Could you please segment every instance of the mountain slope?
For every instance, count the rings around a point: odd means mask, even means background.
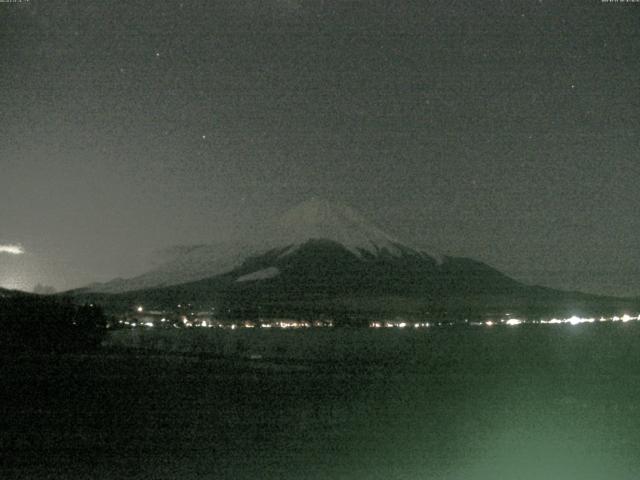
[[[207,245],[181,249],[173,258],[148,273],[132,279],[116,281],[74,293],[84,300],[98,302],[113,309],[130,309],[132,305],[142,303],[146,306],[171,309],[180,304],[190,303],[199,308],[213,308],[225,315],[251,316],[334,315],[347,311],[370,315],[414,314],[431,318],[465,318],[509,311],[537,315],[619,312],[638,305],[630,300],[608,298],[524,285],[483,263],[470,259],[440,255],[407,245],[373,225],[351,208],[313,199],[294,208],[260,232],[259,238],[241,245]]]
[[[503,315],[507,312],[528,316],[594,315],[625,311],[638,305],[626,299],[609,298],[524,285],[480,262],[464,258],[444,257],[442,262],[410,252],[399,256],[364,254],[358,255],[338,243],[326,240],[311,240],[297,247],[294,252],[287,253],[288,246],[248,258],[239,266],[224,274],[182,284],[122,293],[117,295],[83,294],[84,299],[110,306],[115,310],[130,309],[132,305],[142,304],[151,308],[173,309],[176,305],[188,303],[199,309],[215,308],[219,315],[242,318],[302,316],[308,318],[326,315],[334,316],[348,313],[376,318],[407,314],[429,319],[458,319]]]
[[[277,249],[282,249],[281,255],[289,254],[310,240],[328,240],[341,245],[358,257],[366,254],[373,255],[389,255],[400,256],[407,252],[412,252],[416,255],[429,256],[439,260],[443,257],[436,253],[426,253],[402,244],[399,240],[386,233],[368,221],[352,208],[320,199],[312,199],[298,205],[264,228],[255,239],[247,239],[242,243],[223,243],[208,245],[201,245],[180,249],[166,262],[146,273],[130,279],[116,279],[106,283],[90,285],[85,290],[98,293],[115,293],[174,285],[211,277],[226,273],[240,266],[245,259]]]
[[[89,285],[85,290],[98,293],[121,293],[130,291],[174,285],[188,282],[221,274],[229,271],[241,264],[244,259],[255,252],[257,248],[239,244],[227,243],[219,243],[210,245],[199,245],[182,248],[162,264],[146,273],[129,279],[115,279],[106,283]]]

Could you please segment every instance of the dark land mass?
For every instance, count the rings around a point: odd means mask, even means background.
[[[0,353],[15,352],[54,352],[87,351],[95,350],[104,338],[107,320],[101,308],[92,304],[77,305],[69,297],[44,296],[13,291],[2,291],[0,295],[0,329],[3,333],[0,337]]]

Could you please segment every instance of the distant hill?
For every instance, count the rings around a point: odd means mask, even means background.
[[[24,292],[19,290],[13,290],[2,288],[0,288],[0,298],[11,298],[21,296],[33,296],[34,294],[28,292]]]

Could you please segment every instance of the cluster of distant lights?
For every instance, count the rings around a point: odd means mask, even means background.
[[[626,323],[632,321],[640,321],[640,315],[634,316],[625,314],[621,316],[605,317],[601,317],[597,319],[594,317],[583,317],[573,316],[561,319],[555,318],[548,320],[538,320],[528,321],[515,318],[501,319],[500,322],[510,326],[514,326],[522,324],[564,324],[577,325],[585,323],[608,322],[621,322]],[[483,324],[490,327],[496,323],[489,320]]]
[[[389,321],[382,322],[378,321],[373,321],[375,322],[370,322],[369,327],[374,328],[404,328],[408,327],[419,328],[427,328],[433,325],[428,322],[421,322]]]
[[[233,323],[224,323],[209,319],[197,318],[190,318],[183,314],[177,322],[172,322],[165,317],[160,318],[159,323],[162,325],[170,325],[176,328],[218,328],[234,330],[241,328],[246,328],[250,329],[257,328],[271,329],[272,328],[289,329],[319,327],[333,327],[333,321],[329,320],[317,320],[313,321],[301,320],[277,320],[256,322],[247,320]],[[150,321],[141,321],[119,320],[118,324],[130,327],[155,327],[158,323]],[[139,306],[134,309],[138,313],[144,313],[144,307]]]
[[[183,316],[179,322],[171,324],[174,328],[218,328],[234,330],[241,328],[249,329],[258,328],[269,329],[273,328],[288,329],[320,327],[332,327],[334,322],[328,321],[317,321],[311,322],[302,320],[300,321],[276,321],[265,323],[258,323],[249,321],[232,323],[223,323],[198,319],[190,320]],[[157,323],[148,321],[144,322],[140,322],[125,320],[119,320],[119,324],[131,327],[155,327]],[[161,324],[168,322],[167,318],[160,319]]]
[[[465,320],[464,324],[472,326],[483,326],[490,327],[498,325],[515,326],[523,324],[562,324],[577,325],[586,323],[615,322],[620,322],[625,323],[633,321],[640,321],[640,315],[634,316],[625,314],[621,316],[605,317],[596,318],[594,317],[585,317],[573,316],[566,318],[553,318],[549,320],[528,320],[516,318],[502,318],[498,320],[488,320],[479,322]],[[449,326],[459,324],[459,322],[416,323],[410,322],[388,322],[371,322],[369,326],[373,328],[404,328],[408,327],[419,328],[429,327],[434,325],[441,326],[445,325]]]
[[[234,330],[240,328],[259,328],[268,329],[272,328],[291,329],[317,327],[333,327],[333,322],[329,320],[318,320],[314,321],[300,320],[276,320],[265,322],[244,321],[232,323],[223,323],[213,320],[200,319],[196,318],[190,319],[186,316],[181,316],[177,326],[175,322],[171,325],[176,328],[190,328],[194,327],[205,328],[220,328]],[[640,321],[640,314],[634,316],[627,314],[621,316],[603,317],[585,317],[573,316],[566,318],[557,318],[537,320],[530,320],[515,318],[506,313],[507,318],[501,318],[497,320],[475,321],[464,320],[465,325],[491,327],[500,325],[515,326],[526,324],[543,324],[547,325],[560,324],[576,325],[609,322],[618,322],[627,323],[633,321]],[[461,322],[416,322],[401,320],[375,321],[369,322],[369,327],[377,329],[384,328],[411,328],[418,329],[436,326],[449,326],[459,324]],[[155,327],[156,323],[149,321],[140,322],[121,320],[117,323],[131,327]],[[135,309],[137,313],[144,313],[144,308],[139,306]],[[162,325],[170,321],[164,317],[159,320]]]

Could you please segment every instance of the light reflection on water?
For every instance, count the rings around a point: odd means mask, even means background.
[[[233,478],[317,478],[408,479],[412,478],[475,479],[511,478],[531,479],[546,478],[634,478],[632,468],[638,466],[633,443],[640,436],[628,427],[629,423],[638,424],[637,412],[631,411],[632,393],[638,393],[638,385],[621,385],[616,381],[592,383],[593,379],[523,378],[497,378],[465,375],[441,378],[405,374],[375,380],[349,399],[341,395],[322,402],[282,406],[272,425],[274,434],[251,442],[244,455],[232,454],[223,460],[197,456],[192,458],[188,468],[201,474],[224,466],[219,472]],[[621,388],[627,391],[626,397],[614,403],[606,400],[607,394]]]

